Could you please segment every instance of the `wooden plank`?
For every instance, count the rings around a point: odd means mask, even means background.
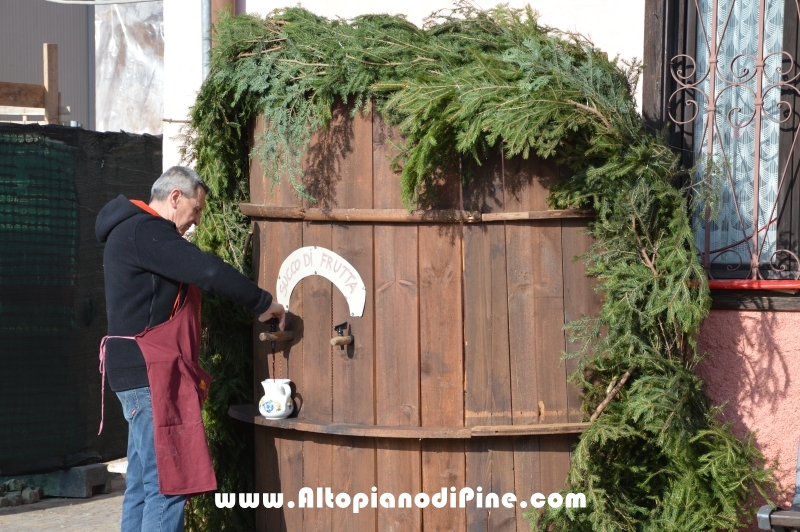
[[[559,181],[559,172],[553,163],[544,161],[536,156],[531,156],[528,160],[517,157],[503,162],[505,177],[504,202],[504,212],[548,211],[547,197],[550,186]]]
[[[476,490],[479,486],[484,499],[490,493],[495,493],[500,499],[506,493],[515,493],[514,464],[514,454],[513,441],[508,438],[493,439],[487,438],[475,438],[466,442],[466,486]],[[508,509],[500,505],[496,508],[478,508],[474,500],[466,507],[466,531],[517,531],[517,508]],[[515,492],[522,498],[524,493]]]
[[[376,401],[377,423],[383,425],[419,425],[419,382],[418,311],[419,293],[417,275],[417,228],[407,227],[392,227],[376,225],[374,229],[375,239],[375,331]]]
[[[534,295],[534,285],[538,280],[534,277],[533,268],[536,251],[533,246],[531,227],[523,222],[508,222],[506,229],[509,337],[512,401],[513,406],[512,419],[514,424],[531,424],[539,422],[539,394],[537,374],[537,366],[538,360],[534,355],[533,349],[538,340],[535,325],[536,317]]]
[[[530,510],[530,497],[535,493],[542,493],[546,495],[550,493],[543,491],[540,468],[542,460],[540,453],[540,441],[547,438],[529,436],[514,439],[512,443],[514,454],[514,492],[520,500],[525,499],[528,503],[528,510]],[[521,532],[530,530],[530,521],[524,519],[525,510],[516,511],[516,530]]]
[[[508,300],[506,276],[505,224],[491,224],[484,226],[465,226],[463,245],[464,287],[464,320],[465,422],[466,426],[504,424],[511,424],[511,399],[508,330]],[[470,183],[464,194],[477,204],[470,203],[470,208],[495,209],[502,208],[495,198],[502,196],[501,160],[497,157],[485,163],[479,175]]]
[[[419,226],[420,328],[420,376],[421,396],[424,400],[421,406],[421,422],[423,426],[463,426],[463,338],[462,313],[461,234],[455,231],[445,231],[442,227],[434,225]]]
[[[492,347],[493,339],[501,334],[507,338],[507,327],[502,330],[492,328],[493,309],[492,286],[492,258],[489,252],[488,226],[464,227],[464,349],[465,425],[469,427],[478,424],[491,426],[493,409],[492,398]],[[465,450],[465,485],[475,489],[480,486],[487,493],[491,490],[492,470],[487,438],[467,442]],[[488,530],[489,511],[471,503],[466,509],[466,531],[477,532]],[[499,314],[507,319],[507,305],[503,304]],[[504,245],[501,257],[505,269]],[[507,342],[504,360],[508,363]],[[503,351],[497,353],[498,358],[504,359]],[[504,233],[504,227],[498,224],[499,229]],[[505,274],[502,282],[505,289]]]
[[[232,405],[228,410],[228,415],[245,422],[271,427],[323,434],[329,434],[341,436],[359,436],[371,438],[402,438],[419,440],[424,439],[466,439],[472,436],[471,429],[464,427],[402,427],[394,426],[351,423],[332,423],[304,418],[268,419],[258,414],[258,407],[254,405]],[[492,435],[487,429],[481,428],[482,436],[488,436]]]
[[[464,426],[463,314],[462,301],[463,273],[462,269],[463,237],[461,226],[421,225],[419,229],[420,337],[420,372],[421,426]],[[465,448],[463,442],[448,442],[441,440],[425,440],[422,444],[422,474],[423,490],[430,495],[444,488],[465,486]],[[462,530],[466,525],[466,510],[447,506],[441,509],[430,507],[423,511],[423,527],[425,531],[446,530]],[[459,180],[451,177],[450,182],[457,185],[452,189],[442,188],[436,192],[442,203],[436,207],[451,207],[459,202]]]
[[[304,511],[296,507],[289,508],[285,505],[289,501],[298,502],[295,498],[302,488],[306,485],[303,478],[304,468],[303,450],[305,435],[288,432],[280,431],[275,441],[279,442],[278,467],[281,491],[284,495],[284,507],[281,513],[281,528],[267,530],[283,530],[292,532],[303,530]]]
[[[302,290],[295,290],[292,294],[290,302],[291,312],[287,315],[286,330],[294,333],[294,339],[290,342],[276,342],[274,353],[271,341],[260,341],[260,335],[268,331],[266,324],[254,320],[254,383],[257,399],[262,395],[260,381],[266,378],[290,378],[295,385],[295,390],[302,393],[303,387],[302,363],[303,349],[303,303]],[[254,257],[258,257],[254,265],[259,286],[275,294],[276,284],[280,266],[284,258],[293,251],[302,246],[302,222],[257,222],[254,229]]]
[[[378,531],[403,532],[417,532],[422,530],[422,510],[416,507],[413,502],[414,496],[421,491],[422,487],[421,479],[420,442],[413,440],[390,440],[380,439],[376,441],[377,475],[377,484],[379,496],[385,493],[392,494],[395,498],[396,508],[383,508],[379,502],[378,511]],[[409,494],[412,500],[410,507],[399,508],[399,499],[402,494]]]
[[[530,424],[539,422],[540,412],[540,391],[537,377],[539,369],[535,348],[539,340],[536,325],[537,314],[534,297],[539,293],[537,289],[539,283],[548,281],[535,276],[534,264],[538,262],[534,228],[528,222],[506,222],[506,238],[509,332],[512,402],[513,406],[512,419],[513,424]],[[524,160],[518,157],[504,163],[505,179],[504,204],[507,211],[545,210],[548,188],[556,179],[555,172],[538,158]]]
[[[332,377],[330,336],[332,329],[332,314],[331,309],[332,285],[325,277],[311,276],[302,281],[304,334],[303,355],[303,396],[302,415],[312,421],[332,422]],[[307,437],[303,445],[303,480],[307,487],[326,487],[332,485],[332,436],[320,434]],[[331,225],[303,222],[303,246],[315,245],[331,249]],[[331,509],[321,508],[304,510],[303,530],[329,530],[332,525]]]
[[[396,147],[402,145],[403,141],[397,130],[384,122],[379,115],[373,113],[373,173],[374,208],[389,209],[404,209],[400,196],[399,174],[391,170],[392,161],[399,153]]]
[[[255,476],[258,493],[282,493],[289,497],[302,486],[302,442],[275,437],[274,433],[267,434],[262,428],[255,428]],[[297,339],[291,344],[276,344],[277,349],[273,352],[270,343],[257,340],[259,333],[267,330],[267,325],[254,320],[254,403],[264,394],[260,381],[266,378],[289,378],[293,380],[296,390],[302,390],[302,318],[302,291],[297,290],[292,294],[291,305],[293,312],[287,316],[286,329],[297,333]],[[302,222],[283,223],[259,222],[254,227],[253,246],[254,266],[257,284],[275,295],[275,285],[280,265],[284,257],[293,250],[302,246]],[[262,503],[256,510],[256,520],[257,530],[277,530],[286,521],[283,509],[266,509]],[[292,511],[288,522],[296,524],[290,530],[301,530],[296,525],[298,518],[302,521],[302,512]],[[289,371],[289,359],[293,363],[296,371]],[[257,407],[253,406],[257,416]]]
[[[43,85],[0,82],[0,105],[4,106],[19,107],[27,107],[44,109],[45,89]]]
[[[228,9],[232,15],[236,14],[236,4],[235,0],[211,0],[210,4],[212,21],[211,19],[212,25],[216,25],[218,22],[220,14],[220,10],[224,9]]]
[[[372,438],[336,437],[332,452],[333,467],[332,486],[334,493],[347,493],[353,500],[358,493],[371,497],[372,493],[371,488],[376,485],[375,478],[375,442]],[[352,500],[350,507],[343,509],[336,508],[332,515],[332,529],[336,531],[349,532],[359,530],[375,530],[377,518],[377,509],[370,506],[368,501],[366,507],[359,509],[358,513],[354,512]]]
[[[645,33],[643,62],[647,65],[642,75],[642,114],[647,124],[655,131],[660,131],[667,117],[663,116],[664,103],[665,63],[666,59],[665,40],[665,13],[667,1],[663,0],[645,0],[645,12],[644,29]]]
[[[476,426],[471,428],[471,437],[501,436],[542,435],[569,434],[576,434],[584,432],[588,427],[590,423],[586,422],[578,423],[545,423],[530,425],[506,425]]]
[[[257,285],[271,292],[275,291],[268,284],[272,271],[278,271],[271,263],[276,255],[266,252],[268,246],[277,239],[278,224],[262,222],[257,222],[254,227],[253,240],[253,264]],[[253,382],[254,402],[256,405],[263,394],[262,380],[270,378],[271,353],[270,344],[259,340],[259,334],[267,330],[267,326],[259,321],[254,316],[253,339]]]
[[[465,425],[471,427],[511,424],[511,400],[508,332],[508,306],[506,278],[505,223],[476,226],[464,226],[464,315]],[[466,443],[466,485],[474,489],[480,486],[485,494],[493,492],[495,484],[502,482],[501,476],[510,477],[513,490],[513,449],[506,454],[498,453],[488,438],[478,438]],[[469,183],[464,192],[467,208],[490,211],[502,209],[502,166],[499,153],[483,164],[477,176]],[[467,531],[482,531],[503,528],[498,524],[504,521],[494,509],[479,508],[473,503],[466,507]],[[498,470],[498,463],[510,467],[506,470]],[[484,212],[483,217],[496,215]]]
[[[422,426],[457,426],[463,424],[464,411],[463,396],[463,372],[462,349],[463,343],[461,319],[461,238],[457,232],[443,231],[440,226],[424,225],[419,227],[420,325],[420,344],[421,396],[426,399],[422,405]]]
[[[454,427],[438,426],[428,427],[406,426],[395,426],[349,423],[332,423],[310,420],[302,417],[282,419],[267,419],[259,414],[256,405],[232,405],[228,412],[230,416],[245,422],[283,429],[334,435],[376,438],[415,439],[463,439],[498,436],[503,437],[527,435],[576,434],[583,432],[590,423],[566,423],[556,424],[540,423],[528,425],[481,425],[470,427]]]
[[[362,316],[351,316],[346,298],[336,290],[333,296],[333,324],[347,323],[354,338],[353,344],[333,349],[332,367],[333,381],[333,422],[374,424],[374,330],[373,231],[370,225],[353,226],[336,224],[332,228],[332,250],[338,253],[355,267],[366,286],[367,302]],[[372,178],[372,116],[360,114],[350,119],[348,109],[340,105],[335,108],[332,123],[345,123],[348,137],[346,142],[350,149],[338,154],[336,165],[340,179],[335,185],[335,199],[341,206],[371,209],[373,201]],[[373,441],[356,438],[337,438],[337,444],[333,449],[333,480],[335,490],[353,495],[359,492],[370,495],[375,482],[375,450]],[[333,512],[333,529],[345,531],[358,530],[375,530],[376,509],[365,508],[356,513],[351,510]]]
[[[481,215],[481,221],[485,222],[498,221],[531,220],[568,219],[575,219],[594,218],[594,212],[589,210],[547,210],[543,211],[532,211],[514,212],[490,213]]]
[[[601,304],[601,297],[594,289],[597,281],[586,276],[584,260],[576,257],[587,253],[592,243],[592,237],[586,233],[587,227],[585,221],[575,220],[565,220],[562,224],[562,243],[564,282],[564,318],[566,325],[585,316],[598,316]],[[567,389],[568,422],[580,422],[583,418],[580,389],[568,382]],[[576,370],[578,363],[577,358],[565,361],[566,372],[568,376]],[[566,349],[567,353],[573,353],[579,350],[581,346],[577,343],[569,341],[567,336]]]
[[[256,218],[279,219],[293,219],[313,221],[347,222],[354,223],[364,222],[387,223],[411,223],[415,224],[427,222],[446,223],[462,223],[473,224],[481,222],[513,221],[520,220],[585,219],[595,217],[593,211],[579,210],[556,210],[495,213],[481,213],[476,210],[442,209],[415,210],[410,212],[405,209],[336,208],[327,208],[273,206],[251,203],[241,203],[240,208],[244,214]],[[264,186],[271,186],[268,182]]]
[[[292,331],[295,336],[293,341],[289,344],[277,344],[278,349],[273,360],[278,378],[287,378],[291,380],[294,386],[296,408],[301,409],[306,391],[304,372],[305,352],[305,337],[304,291],[295,289],[290,298],[290,305],[291,311],[287,314],[286,323],[286,330]],[[278,224],[278,233],[282,245],[276,257],[282,262],[290,252],[303,246],[303,222],[284,222]],[[277,283],[279,265],[277,266],[272,275],[271,279],[273,283]],[[289,452],[297,452],[293,447]],[[304,414],[298,410],[299,416]],[[273,290],[277,289],[276,285]]]
[[[319,502],[316,498],[317,488],[331,487],[333,482],[331,465],[333,458],[332,452],[334,440],[334,436],[323,434],[314,434],[305,436],[303,444],[303,478],[304,486],[312,488],[315,497],[314,508],[306,508],[303,513],[303,530],[311,532],[327,531],[332,529],[333,509],[329,508],[323,503],[321,509],[316,507]]]
[[[492,466],[489,448],[489,438],[478,438],[466,442],[465,449],[465,486],[476,490],[479,486],[484,494],[491,491],[492,481]],[[467,507],[465,511],[466,528],[467,532],[484,532],[488,530],[489,512],[486,508],[478,508],[474,499]]]
[[[336,224],[332,226],[332,250],[340,255],[356,268],[365,284],[367,295],[367,302],[362,316],[351,316],[345,296],[337,291],[333,297],[333,324],[348,322],[349,332],[354,338],[353,344],[333,349],[333,418],[335,422],[367,423],[374,422],[373,376],[374,333],[373,234],[372,227],[367,225],[354,226]],[[347,116],[349,110],[339,105],[334,112],[332,127],[337,127],[339,122],[347,122],[349,151],[340,156],[336,163],[341,180],[336,183],[335,197],[337,201],[350,207],[372,209],[372,117],[359,115],[352,119]],[[331,330],[329,338],[337,334]]]
[[[537,314],[534,296],[537,283],[544,281],[534,276],[534,265],[538,251],[535,247],[533,229],[529,222],[509,221],[506,225],[506,247],[509,325],[508,329],[511,373],[512,424],[531,425],[539,422],[539,403],[538,360],[535,354],[535,347],[538,339],[535,324]],[[504,162],[504,205],[506,211],[547,210],[546,199],[548,188],[556,179],[555,172],[536,158],[525,161],[519,158]],[[540,474],[539,438],[525,437],[513,440],[513,454],[515,491],[518,495],[540,491]],[[529,530],[529,523],[523,519],[523,511],[516,512],[517,530]]]
[[[44,116],[44,107],[26,107],[6,106],[0,105],[0,115],[27,116]],[[67,115],[71,114],[71,106],[61,106],[59,109],[59,115]],[[43,92],[43,86],[39,86]]]
[[[476,211],[468,211],[453,209],[437,209],[409,211],[405,209],[338,208],[289,207],[271,206],[248,203],[241,203],[240,208],[244,214],[255,218],[298,219],[310,221],[321,221],[359,223],[410,223],[417,224],[423,222],[450,223],[476,223],[481,221],[481,214]],[[529,213],[523,213],[524,217],[527,219]],[[357,176],[359,180],[367,175]]]
[[[282,489],[279,473],[279,458],[281,454],[281,440],[275,437],[276,429],[258,426],[254,428],[255,456],[255,491],[260,494],[269,493],[280,493]],[[261,502],[256,510],[256,531],[279,530],[281,521],[281,510],[276,508],[267,509]]]
[[[264,393],[259,381],[268,374],[275,378],[290,378],[294,385],[296,406],[301,405],[305,389],[303,375],[304,319],[303,290],[294,290],[290,302],[291,312],[287,315],[286,330],[295,332],[295,339],[289,344],[276,344],[277,350],[273,353],[269,342],[254,341],[254,375],[256,396]],[[303,244],[303,225],[300,221],[286,222],[265,221],[256,223],[255,228],[253,257],[259,257],[254,263],[259,284],[274,294],[280,265],[285,257]],[[280,431],[274,440],[277,451],[277,462],[267,471],[262,467],[256,467],[256,479],[278,473],[280,482],[280,492],[284,493],[285,502],[292,500],[304,485],[303,435]],[[257,160],[250,159],[250,184],[251,200],[261,204],[300,205],[300,200],[293,190],[284,181],[272,188],[265,178]],[[266,530],[302,531],[304,511],[297,508],[290,509],[285,506],[279,512],[281,521],[276,525],[271,515],[273,511],[265,509],[263,503],[256,511],[257,523],[268,523]],[[256,321],[254,332],[256,340],[259,333],[267,330],[266,325]],[[256,439],[256,461],[265,452],[261,443]],[[257,121],[256,129],[263,128],[263,122]]]
[[[310,276],[302,281],[304,311],[303,318],[304,323],[303,372],[304,386],[303,409],[305,418],[325,422],[332,422],[332,379],[331,358],[332,348],[329,341],[332,333],[332,315],[331,311],[332,283],[321,276]],[[303,246],[318,246],[331,249],[331,225],[303,222]]]
[[[492,483],[491,484],[491,492],[496,494],[501,498],[506,493],[515,493],[520,501],[525,496],[524,492],[520,493],[515,492],[514,465],[514,454],[513,443],[511,439],[490,439],[487,446],[490,458]],[[492,508],[489,512],[488,530],[494,532],[515,532],[517,528],[517,512],[523,511],[517,507],[513,508],[505,508],[501,503],[498,508]]]
[[[60,105],[59,86],[58,49],[57,44],[43,43],[43,79],[44,97],[45,121],[49,124],[59,124],[60,120],[59,109]]]
[[[404,226],[375,224],[374,228],[375,322],[375,410],[377,424],[418,428],[420,424],[419,385],[419,321],[418,230],[416,226]],[[422,489],[420,440],[394,440],[378,439],[376,443],[376,479],[380,492],[395,494],[408,493],[412,497]],[[373,206],[377,209],[402,209],[398,176],[390,169],[390,159],[396,154],[391,140],[398,141],[400,137],[373,113]],[[412,504],[410,508],[378,508],[378,531],[415,532],[422,529],[422,511]]]
[[[535,311],[533,325],[536,336],[534,355],[536,359],[540,414],[538,423],[564,423],[568,421],[567,410],[567,372],[565,364],[560,360],[565,349],[564,320],[564,283],[562,267],[563,256],[562,249],[561,221],[553,221],[540,226],[529,227],[533,238],[534,259],[532,272],[535,283],[533,287],[534,307]]]
[[[432,497],[444,489],[447,497],[448,504],[442,508],[435,508],[432,503],[423,511],[423,529],[427,532],[448,532],[466,529],[466,510],[461,508],[450,508],[449,503],[450,488],[455,487],[457,491],[466,485],[464,456],[465,452],[464,442],[441,440],[424,440],[422,444],[422,487],[424,492]]]
[[[570,463],[570,435],[554,435],[540,438],[540,469],[542,488],[544,495],[562,490],[566,487],[566,481]]]
[[[250,203],[280,210],[302,209],[302,201],[285,176],[281,178],[278,183],[273,185],[272,180],[265,173],[257,158],[251,157],[249,161],[250,165]],[[251,126],[251,138],[255,143],[264,130],[265,124],[263,117],[258,117]],[[244,215],[251,215],[243,209],[242,209]]]
[[[294,339],[290,344],[284,343],[277,344],[278,349],[273,360],[278,378],[288,378],[295,384],[295,392],[302,394],[305,389],[303,363],[304,365],[304,302],[302,290],[295,290],[290,298],[290,306],[291,310],[286,316],[286,330],[294,332]],[[282,244],[277,256],[281,261],[292,251],[302,247],[303,233],[302,223],[285,222],[278,225],[279,238]],[[277,285],[278,270],[279,266],[277,266],[271,279]],[[273,286],[273,290],[277,290],[277,286]]]

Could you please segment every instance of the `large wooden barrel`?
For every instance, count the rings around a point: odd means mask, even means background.
[[[588,249],[587,213],[549,210],[545,200],[549,186],[559,177],[554,165],[536,159],[488,160],[467,185],[452,179],[440,188],[437,208],[410,214],[401,205],[398,175],[389,169],[396,136],[376,115],[351,117],[339,108],[328,130],[316,134],[305,158],[306,186],[319,203],[303,203],[286,183],[272,189],[254,161],[251,170],[251,203],[240,207],[256,221],[255,253],[259,285],[274,292],[281,263],[294,249],[318,245],[338,253],[358,270],[366,286],[367,299],[363,317],[351,317],[343,294],[323,277],[307,276],[293,291],[287,328],[296,334],[290,345],[256,341],[254,356],[255,404],[262,393],[260,381],[268,377],[289,378],[296,384],[298,418],[267,421],[252,404],[231,408],[231,415],[256,424],[256,488],[259,493],[284,493],[283,508],[257,510],[258,530],[444,530],[529,530],[521,507],[478,508],[475,499],[464,508],[457,507],[363,508],[288,508],[289,501],[296,504],[301,488],[330,488],[332,493],[394,495],[434,494],[469,487],[483,495],[512,493],[526,502],[536,491],[546,495],[564,488],[572,443],[583,428],[578,391],[566,381],[572,366],[561,361],[562,352],[576,349],[566,339],[563,324],[598,310],[598,300],[581,262],[572,259]],[[330,346],[334,325],[347,321],[355,341],[344,349]],[[255,336],[267,329],[257,323]]]

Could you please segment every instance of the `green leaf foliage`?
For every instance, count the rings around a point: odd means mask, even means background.
[[[531,512],[532,526],[540,530],[579,531],[695,531],[735,530],[752,517],[754,494],[766,495],[774,482],[751,438],[737,439],[713,407],[694,371],[699,360],[696,337],[710,306],[709,289],[694,246],[685,192],[673,185],[684,170],[661,138],[646,131],[632,96],[640,68],[635,64],[623,68],[580,35],[568,34],[539,25],[534,11],[503,6],[483,11],[462,3],[452,11],[432,14],[422,30],[398,16],[366,15],[350,20],[329,20],[297,7],[277,10],[265,18],[223,15],[215,28],[210,73],[197,98],[185,138],[184,152],[213,190],[196,241],[246,272],[248,265],[243,250],[248,225],[236,206],[248,198],[249,156],[257,158],[268,180],[286,180],[303,196],[301,161],[313,133],[328,126],[334,105],[344,102],[356,113],[372,108],[401,132],[405,140],[394,163],[407,207],[425,207],[432,199],[434,180],[449,175],[470,174],[495,149],[507,156],[552,158],[572,175],[549,191],[554,208],[591,208],[598,214],[590,229],[596,242],[585,258],[589,274],[597,277],[605,300],[599,316],[584,318],[568,326],[572,339],[584,347],[575,356],[578,369],[570,378],[583,390],[584,412],[591,415],[627,371],[631,376],[583,435],[573,452],[568,491],[586,493],[588,508]],[[218,470],[232,493],[252,491],[252,478],[233,471],[253,463],[228,457],[242,435],[231,429],[225,411],[228,403],[251,400],[248,366],[251,348],[244,340],[251,319],[218,302],[206,314],[208,331],[203,358],[222,388],[205,409]],[[199,499],[186,521],[191,529],[216,529],[233,511],[218,511],[205,499]],[[263,116],[265,127],[251,155],[247,152],[249,135],[255,118]]]

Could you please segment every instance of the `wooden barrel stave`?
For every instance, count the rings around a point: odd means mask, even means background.
[[[579,396],[565,378],[574,365],[561,362],[561,351],[575,351],[563,333],[564,323],[596,310],[598,301],[580,263],[572,263],[572,256],[585,252],[592,241],[582,233],[587,219],[522,220],[472,224],[364,222],[354,224],[287,219],[256,220],[254,259],[260,285],[273,291],[280,263],[292,250],[309,245],[327,246],[357,267],[369,290],[364,317],[349,317],[343,295],[323,278],[308,277],[294,290],[288,327],[295,332],[295,340],[273,356],[267,343],[256,342],[254,354],[255,400],[262,394],[259,382],[268,376],[293,379],[302,398],[301,416],[317,422],[430,427],[482,427],[496,425],[554,424],[580,421]],[[483,486],[484,492],[513,493],[526,498],[538,490],[546,494],[563,488],[574,435],[472,437],[465,440],[421,440],[323,434],[256,426],[256,489],[263,493],[282,491],[289,500],[303,487],[330,486],[334,492],[393,493],[436,493],[443,487]],[[339,109],[328,132],[316,136],[306,158],[308,182],[327,209],[400,209],[398,177],[389,167],[390,139],[398,137],[377,116],[349,118],[346,110]],[[322,529],[445,530],[528,530],[520,509],[382,509],[359,512],[329,508],[266,510],[257,510],[259,531],[279,526],[289,530]],[[492,157],[471,184],[442,191],[440,208],[491,214],[546,211],[547,188],[558,178],[558,169],[537,159],[505,161]],[[251,204],[284,208],[313,209],[284,184],[271,191],[254,160],[251,169]],[[333,324],[348,322],[356,342],[344,350],[330,345]],[[265,329],[260,323],[254,327],[256,335]]]

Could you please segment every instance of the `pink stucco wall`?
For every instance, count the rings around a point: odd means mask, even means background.
[[[699,364],[698,373],[708,385],[708,393],[716,404],[728,403],[724,406],[725,421],[733,421],[733,430],[738,436],[753,431],[757,445],[769,462],[776,461],[776,474],[779,484],[778,504],[789,506],[794,490],[798,440],[800,436],[800,313],[790,312],[746,311],[712,311],[703,325],[700,336],[700,351],[708,352],[711,356]]]

